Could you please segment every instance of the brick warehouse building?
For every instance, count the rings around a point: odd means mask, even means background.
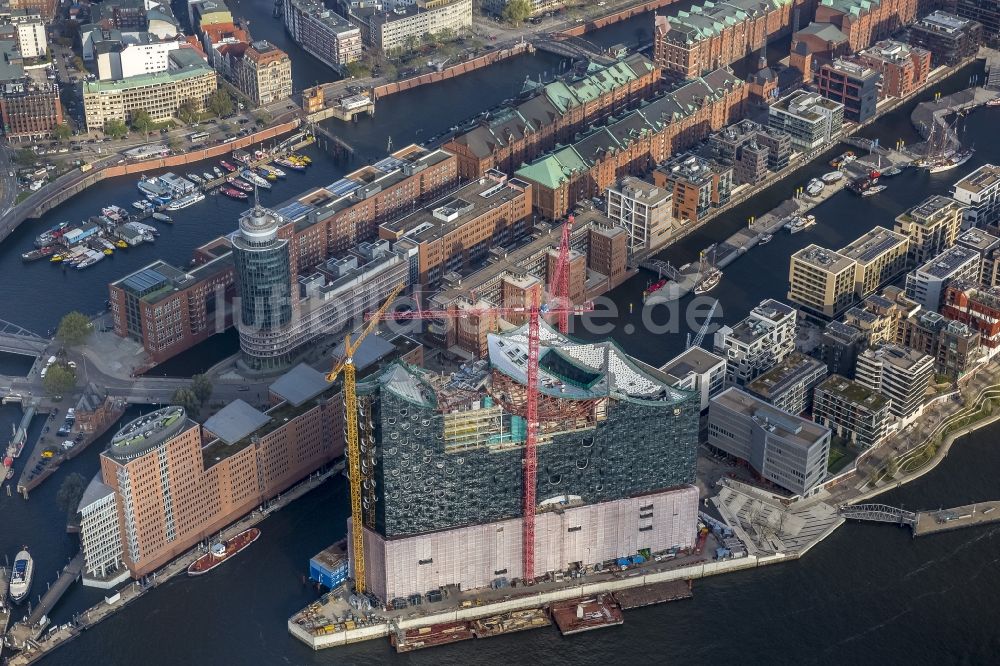
[[[518,170],[515,176],[532,184],[535,208],[543,218],[561,219],[580,201],[600,195],[624,176],[644,174],[675,153],[690,147],[716,131],[742,117],[749,88],[728,69],[720,69],[692,81],[606,126],[594,130],[570,145],[555,151]]]
[[[855,52],[864,49],[878,41],[889,37],[900,28],[914,21],[917,16],[918,0],[819,0],[816,10],[815,19],[816,23],[832,24],[846,36],[851,50]]]
[[[716,68],[728,66],[762,48],[769,38],[782,36],[792,30],[794,13],[798,12],[803,23],[808,21],[815,0],[775,0],[768,2],[757,0],[730,0],[726,2],[707,2],[702,5],[695,5],[686,11],[678,11],[675,16],[656,16],[654,20],[654,61],[668,77],[682,80],[696,77]]]
[[[0,114],[2,118],[4,135],[11,141],[21,141],[48,137],[56,126],[63,124],[63,114],[57,85],[40,83],[12,83],[5,85],[0,93]]]
[[[652,95],[660,78],[660,71],[650,60],[636,53],[608,66],[591,65],[584,75],[558,80],[544,86],[535,94],[516,105],[493,111],[475,127],[450,140],[442,147],[458,157],[458,175],[464,179],[478,178],[491,168],[510,174],[526,162],[552,149],[558,144],[570,142],[577,132],[637,105],[640,101]]]

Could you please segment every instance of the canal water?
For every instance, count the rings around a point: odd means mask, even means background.
[[[885,526],[845,526],[800,562],[698,582],[694,600],[629,613],[624,627],[565,640],[549,629],[396,657],[384,640],[315,654],[286,634],[285,619],[316,596],[302,580],[310,556],[343,536],[346,513],[346,485],[340,476],[263,522],[263,538],[238,558],[204,579],[171,581],[44,660],[50,664],[174,664],[191,662],[237,664],[521,663],[527,655],[543,663],[603,664],[625,660],[659,663],[734,660],[749,664],[804,663],[989,663],[1000,647],[990,608],[1000,594],[1000,578],[996,577],[998,528],[983,528],[912,541],[907,533]],[[243,205],[217,197],[175,214],[177,224],[164,228],[155,246],[130,249],[84,272],[63,271],[45,262],[23,266],[19,257],[39,230],[64,219],[79,220],[110,203],[125,204],[138,197],[133,178],[103,182],[15,234],[0,247],[0,317],[44,333],[68,310],[97,311],[103,307],[108,282],[157,258],[183,264],[195,246],[233,229]],[[796,237],[783,234],[732,264],[712,296],[720,301],[722,321],[735,322],[763,298],[784,296],[789,253],[811,241],[838,248],[875,224],[891,226],[894,216],[931,193],[946,193],[951,183],[983,162],[1000,160],[1000,140],[992,131],[998,112],[988,109],[968,117],[968,139],[978,147],[974,159],[959,169],[933,176],[911,170],[887,182],[889,190],[871,200],[840,193],[814,211],[819,224]],[[388,98],[380,103],[377,118],[331,127],[358,151],[357,165],[384,153],[390,136],[397,147],[446,130],[481,109],[516,94],[525,78],[556,71],[557,58],[521,57],[481,72]],[[103,442],[97,442],[24,500],[0,490],[0,560],[29,545],[39,567],[32,596],[39,594],[76,549],[75,538],[64,533],[65,517],[54,501],[60,482],[73,471],[92,477]],[[995,445],[1000,425],[964,439],[938,470],[887,498],[911,508],[927,508],[997,498],[1000,453]],[[809,166],[699,230],[661,255],[678,265],[697,259],[697,251],[733,232],[830,167]],[[621,314],[611,334],[630,352],[651,363],[661,363],[682,349],[686,330],[654,336],[626,332],[627,325],[640,326],[641,291],[652,276],[644,271],[610,295]],[[314,166],[303,175],[293,174],[263,199],[277,203],[310,186],[331,183],[349,168],[313,150]],[[64,622],[99,599],[102,592],[75,586],[53,612],[54,622]],[[901,136],[912,142],[908,106],[877,123],[870,131],[888,143]],[[267,9],[267,18],[254,19],[254,32],[288,48],[265,0],[255,0],[251,7]],[[21,416],[17,406],[0,406],[0,439]],[[963,73],[937,89],[945,93],[966,85]],[[31,442],[45,423],[36,418]],[[205,171],[204,164],[180,170]],[[248,15],[237,1],[234,12]]]

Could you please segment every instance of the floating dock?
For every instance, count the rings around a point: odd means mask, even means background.
[[[549,613],[560,631],[565,636],[623,624],[624,618],[621,607],[611,594],[605,593],[596,596],[552,604],[549,608]]]
[[[633,588],[616,591],[614,596],[623,611],[656,604],[693,598],[692,581],[670,581],[652,584],[641,588]]]
[[[1000,501],[990,501],[935,511],[918,512],[915,524],[911,525],[914,537],[923,536],[968,527],[988,524],[1000,521]]]
[[[532,629],[550,626],[552,622],[543,609],[526,609],[528,610],[513,611],[505,613],[471,621],[470,626],[477,638],[485,638]]]
[[[469,621],[456,621],[390,633],[390,642],[396,649],[400,653],[472,639],[475,635]]]

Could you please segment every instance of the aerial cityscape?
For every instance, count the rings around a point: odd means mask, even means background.
[[[1000,540],[1000,359],[1000,16],[1000,2],[965,0],[0,0],[0,664],[403,663],[408,652],[450,663],[737,660],[741,663],[993,663],[997,657],[995,552]]]

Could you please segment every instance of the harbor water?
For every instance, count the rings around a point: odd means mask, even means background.
[[[1000,639],[991,610],[1000,593],[1000,577],[996,576],[1000,527],[971,529],[913,541],[907,532],[887,526],[846,525],[798,562],[697,582],[694,600],[628,612],[624,626],[565,639],[553,631],[541,630],[399,656],[382,640],[315,654],[286,633],[285,619],[317,596],[304,580],[310,556],[343,536],[347,509],[345,480],[337,477],[261,523],[261,540],[210,575],[167,583],[44,659],[43,664],[141,664],[153,666],[193,663],[250,664],[460,664],[534,661],[553,664],[700,663],[732,660],[742,664],[990,663],[1000,649]],[[123,251],[85,271],[64,271],[45,262],[23,265],[19,257],[39,231],[61,220],[78,221],[112,203],[123,205],[138,197],[134,177],[103,182],[19,231],[0,247],[0,317],[44,334],[68,310],[97,312],[107,297],[107,283],[158,258],[183,265],[195,246],[233,229],[244,205],[219,196],[174,214],[175,225],[162,227],[157,243]],[[795,237],[782,233],[729,266],[712,296],[720,300],[723,321],[734,322],[765,297],[784,297],[789,253],[811,242],[837,248],[876,225],[891,226],[895,215],[932,193],[947,193],[951,183],[983,162],[1000,160],[1000,137],[993,131],[1000,109],[972,113],[964,137],[978,148],[974,159],[959,169],[936,175],[911,170],[887,181],[889,190],[867,200],[842,192],[815,209],[818,225]],[[327,184],[386,150],[390,136],[395,147],[442,132],[485,107],[517,94],[525,78],[556,71],[560,61],[548,56],[526,56],[456,79],[381,100],[376,118],[329,126],[357,150],[355,163],[340,164],[313,149],[314,166],[262,195],[264,204],[280,202],[310,186]],[[71,471],[92,478],[104,442],[98,441],[42,485],[27,501],[0,491],[0,561],[28,544],[37,564],[32,600],[76,550],[76,538],[63,532],[65,517],[54,501],[60,483]],[[932,508],[1000,498],[999,425],[960,440],[941,468],[884,498],[913,508]],[[807,167],[688,236],[661,255],[678,266],[697,259],[698,250],[723,239],[830,168],[824,163]],[[687,328],[654,337],[641,333],[641,291],[654,276],[644,270],[610,295],[619,313],[611,333],[630,353],[658,365],[682,349]],[[251,16],[253,33],[288,48],[281,25],[270,17],[270,0],[236,1],[233,13]],[[103,591],[74,586],[52,613],[55,623],[64,622],[102,597]],[[870,132],[886,143],[902,138],[912,141],[908,105],[877,123]],[[20,417],[18,406],[0,406],[0,439]],[[926,95],[965,87],[964,72]],[[44,423],[36,418],[29,438],[33,442]],[[198,164],[174,171],[205,171]]]

